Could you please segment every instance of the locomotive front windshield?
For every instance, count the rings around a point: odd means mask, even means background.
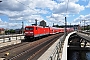
[[[31,28],[27,28],[24,30],[33,30],[33,28],[29,27]]]

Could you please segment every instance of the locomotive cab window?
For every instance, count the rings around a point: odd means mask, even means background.
[[[26,30],[33,30],[33,28],[26,28]]]

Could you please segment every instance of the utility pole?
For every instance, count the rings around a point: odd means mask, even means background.
[[[84,21],[84,31],[85,29],[85,19]]]
[[[35,24],[37,27],[37,19],[35,19]]]
[[[80,27],[81,25],[81,20],[80,22]]]
[[[70,29],[71,27],[71,22],[70,24]]]
[[[84,31],[85,29],[85,21],[88,21],[86,20],[81,20],[84,21]]]
[[[85,24],[87,24],[86,28],[87,26],[87,31],[88,29],[88,23]]]
[[[24,31],[24,24],[22,20],[22,35]]]
[[[54,24],[53,22],[53,26],[54,28]]]
[[[82,25],[81,27],[81,22],[80,20],[79,29],[80,31],[81,29]]]
[[[67,21],[65,16],[65,30],[64,33],[66,37],[67,34]]]

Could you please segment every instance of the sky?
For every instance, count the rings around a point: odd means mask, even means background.
[[[68,24],[74,25],[78,25],[78,24],[82,26],[84,25],[84,19],[85,21],[85,25],[90,25],[90,0],[0,0],[1,1],[3,2],[0,2],[0,28],[11,29],[17,29],[22,27],[22,22],[24,22],[24,26],[30,25],[35,23],[35,19],[39,20],[38,21],[38,26],[41,20],[45,20],[47,24],[47,26],[52,26],[53,24],[64,25],[65,21],[65,16],[67,19],[67,24],[70,25]]]

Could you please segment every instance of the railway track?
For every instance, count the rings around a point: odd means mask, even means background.
[[[49,48],[62,34],[55,34],[57,35],[53,35],[39,40],[32,42],[27,42],[21,43],[19,46],[19,43],[16,47],[16,45],[14,46],[12,46],[9,48],[4,49],[0,50],[0,58],[5,58],[5,60],[35,60],[36,59],[43,54],[43,52]],[[55,40],[54,41],[54,39],[55,39]],[[39,53],[39,54],[38,55],[38,53]],[[8,55],[5,55],[6,54]]]
[[[16,48],[27,44],[29,42],[24,42],[26,43],[21,43],[14,45],[12,45],[0,48],[0,53],[2,53],[10,50]]]
[[[44,42],[44,44],[41,44],[41,46],[38,46],[41,47],[39,50],[36,51],[32,56],[30,56],[27,60],[37,60],[55,41],[57,41],[57,39],[62,35],[58,35],[48,40],[48,41]],[[42,46],[42,47],[41,46]]]

